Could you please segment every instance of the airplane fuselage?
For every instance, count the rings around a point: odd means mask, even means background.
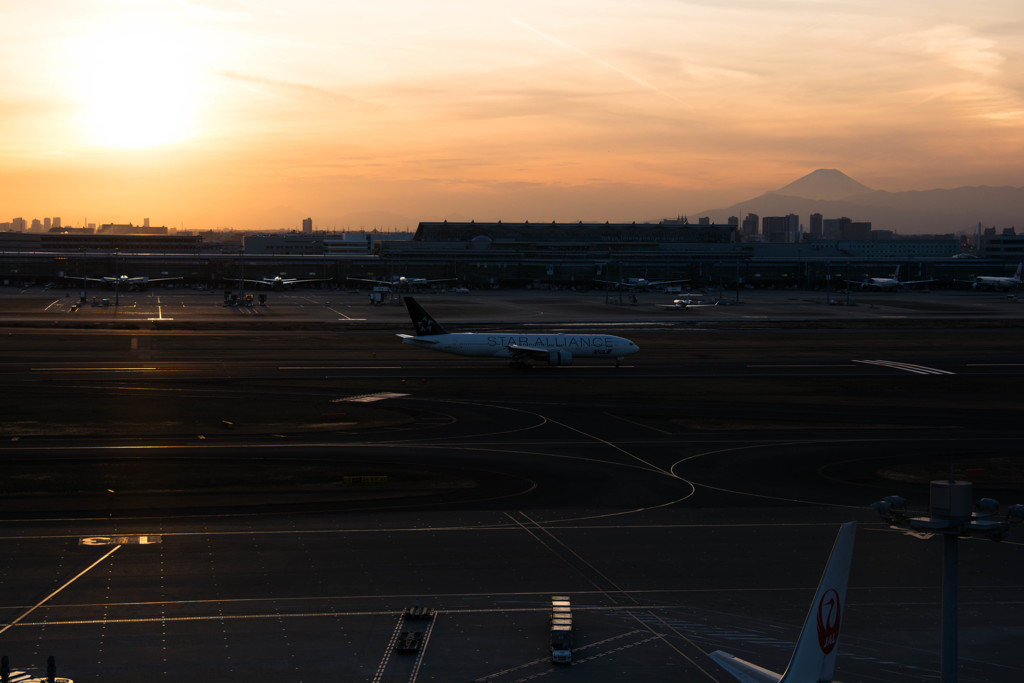
[[[629,340],[618,336],[594,334],[550,334],[502,333],[448,333],[446,334],[418,336],[400,335],[404,343],[462,356],[479,357],[514,358],[516,348],[546,349],[553,352],[567,352],[577,358],[620,358],[638,351],[637,345]]]
[[[1007,290],[1011,289],[1021,284],[1021,280],[1015,278],[1007,277],[980,276],[975,279],[974,288],[987,288]]]
[[[901,283],[896,278],[871,278],[864,282],[863,287],[873,287],[884,290],[888,290],[895,289],[901,286]]]

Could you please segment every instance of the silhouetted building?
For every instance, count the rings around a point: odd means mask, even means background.
[[[243,253],[248,254],[309,255],[317,255],[326,253],[324,237],[322,234],[315,235],[304,233],[267,234],[245,235],[242,240]]]
[[[982,238],[978,255],[983,258],[996,259],[1003,259],[1013,261],[1024,261],[1024,235],[994,235],[995,229],[991,235],[986,235]]]
[[[783,217],[766,217],[762,218],[762,235],[765,241],[771,243],[794,243],[799,230],[799,217],[793,213]]]
[[[810,215],[809,230],[809,238],[815,240],[824,238],[823,225],[823,216],[819,213],[814,213]]]
[[[759,229],[759,215],[750,213],[744,219],[741,226],[741,233],[744,239],[748,239],[758,235]]]
[[[135,226],[131,223],[127,224],[102,224],[97,231],[97,234],[130,235],[167,235],[169,232],[167,226],[151,226],[147,225],[141,226]]]
[[[302,220],[302,232],[305,234],[311,234],[313,230],[313,225],[311,217],[308,217]]]

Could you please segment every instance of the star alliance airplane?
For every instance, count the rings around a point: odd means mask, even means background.
[[[509,359],[510,365],[516,367],[527,367],[533,362],[544,362],[550,365],[571,365],[574,358],[613,358],[617,367],[625,356],[638,352],[639,348],[634,342],[624,338],[605,334],[515,333],[448,333],[412,297],[406,296],[404,300],[416,331],[416,335],[398,334],[404,343],[427,349],[469,357],[489,357]]]

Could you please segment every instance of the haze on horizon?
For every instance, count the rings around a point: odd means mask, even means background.
[[[650,220],[724,206],[776,189],[818,168],[836,168],[872,188],[895,191],[974,185],[1024,186],[1024,22],[1017,1],[991,0],[978,3],[796,0],[474,2],[271,0],[47,0],[30,4],[3,0],[0,55],[0,219],[61,216],[65,225],[130,221],[196,228],[289,228],[311,215],[318,228],[368,227],[426,220]]]

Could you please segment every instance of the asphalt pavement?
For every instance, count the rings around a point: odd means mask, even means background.
[[[1021,503],[1019,408],[1012,382],[1020,373],[1016,303],[971,292],[897,294],[875,308],[789,300],[818,294],[775,292],[763,302],[716,307],[709,315],[760,310],[745,328],[705,328],[687,312],[654,310],[663,295],[646,294],[635,307],[592,293],[430,294],[420,298],[437,319],[467,325],[611,325],[639,343],[642,350],[620,369],[599,363],[525,370],[409,349],[393,338],[407,319],[401,306],[371,306],[353,292],[283,292],[251,310],[223,306],[222,293],[133,292],[136,314],[73,306],[51,292],[0,292],[0,324],[8,323],[1,373],[4,395],[0,532],[3,542],[0,650],[15,666],[43,668],[53,654],[60,674],[81,681],[195,680],[518,681],[554,676],[580,681],[727,681],[706,653],[720,648],[778,671],[784,668],[840,523],[860,522],[836,677],[847,682],[937,679],[942,543],[887,528],[869,506],[886,494],[904,495],[916,511],[927,509],[929,480],[950,475],[975,481],[976,496]],[[1022,533],[1018,528],[1005,540],[960,542],[960,680],[1017,681]],[[571,595],[577,634],[572,667],[551,665],[547,632],[551,595]],[[788,327],[779,321],[847,314],[878,317],[869,328]],[[920,326],[881,323],[906,298],[920,311]],[[430,622],[407,622],[401,613],[415,604],[436,610]],[[398,652],[394,646],[406,630],[422,634],[417,652]],[[932,323],[953,305],[968,309],[942,330]],[[361,314],[369,327],[344,327]]]

